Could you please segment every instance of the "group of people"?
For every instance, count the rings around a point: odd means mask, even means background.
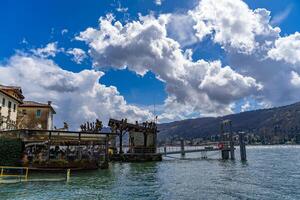
[[[100,145],[78,146],[51,146],[49,152],[46,145],[33,145],[35,146],[31,146],[27,147],[25,151],[22,159],[24,164],[25,163],[31,163],[35,161],[44,161],[49,159],[52,160],[64,160],[71,161],[84,159],[91,160],[98,160],[100,157],[101,152],[103,151],[103,147],[99,146]]]

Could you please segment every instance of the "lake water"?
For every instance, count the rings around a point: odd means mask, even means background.
[[[259,146],[255,147],[247,147],[248,162],[244,163],[239,162],[239,151],[236,152],[237,161],[223,161],[218,159],[220,156],[216,152],[207,154],[209,159],[203,160],[200,153],[187,154],[182,160],[180,156],[165,158],[162,162],[150,163],[111,163],[109,170],[101,170],[89,172],[72,173],[70,182],[46,182],[7,184],[0,184],[0,199],[82,199],[86,200],[91,199],[141,199],[145,200],[160,199],[166,199],[170,200],[177,199],[270,199],[300,199],[300,146]],[[44,175],[34,174],[33,178],[39,178],[44,177]],[[63,177],[63,174],[53,174],[50,176]]]

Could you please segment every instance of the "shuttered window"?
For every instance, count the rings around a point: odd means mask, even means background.
[[[41,110],[37,110],[36,113],[36,117],[38,117],[38,119],[41,115]]]

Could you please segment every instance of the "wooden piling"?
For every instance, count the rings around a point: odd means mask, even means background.
[[[246,147],[244,139],[244,133],[242,132],[239,133],[240,150],[241,161],[245,161],[247,160],[246,151]]]
[[[233,137],[232,127],[232,123],[233,122],[229,121],[229,128],[230,134],[229,132],[230,136],[230,156],[231,160],[234,160],[235,158],[235,154],[234,150],[235,152]]]
[[[184,156],[185,155],[184,144],[184,140],[182,138],[181,143],[181,155]]]
[[[229,147],[227,142],[225,145],[225,150],[224,148],[221,152],[222,156],[222,159],[229,159],[229,154],[230,152],[230,157],[233,161],[235,159],[235,155],[234,150],[235,152],[233,137],[232,127],[232,123],[231,120],[225,120],[221,122],[221,138],[220,136],[221,141],[225,141],[228,140],[228,138],[224,136],[226,127],[227,127],[227,131],[229,129]]]
[[[222,149],[221,154],[223,160],[228,160],[229,158],[229,151],[227,150],[223,150]]]

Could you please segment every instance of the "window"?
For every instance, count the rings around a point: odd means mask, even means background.
[[[4,108],[5,104],[5,98],[3,98],[2,101],[2,105]]]
[[[12,105],[11,101],[9,101],[8,104],[8,108],[11,109]]]
[[[36,117],[38,117],[38,119],[41,115],[41,110],[37,110],[36,113]]]
[[[16,104],[14,104],[13,107],[13,111],[16,112]]]

